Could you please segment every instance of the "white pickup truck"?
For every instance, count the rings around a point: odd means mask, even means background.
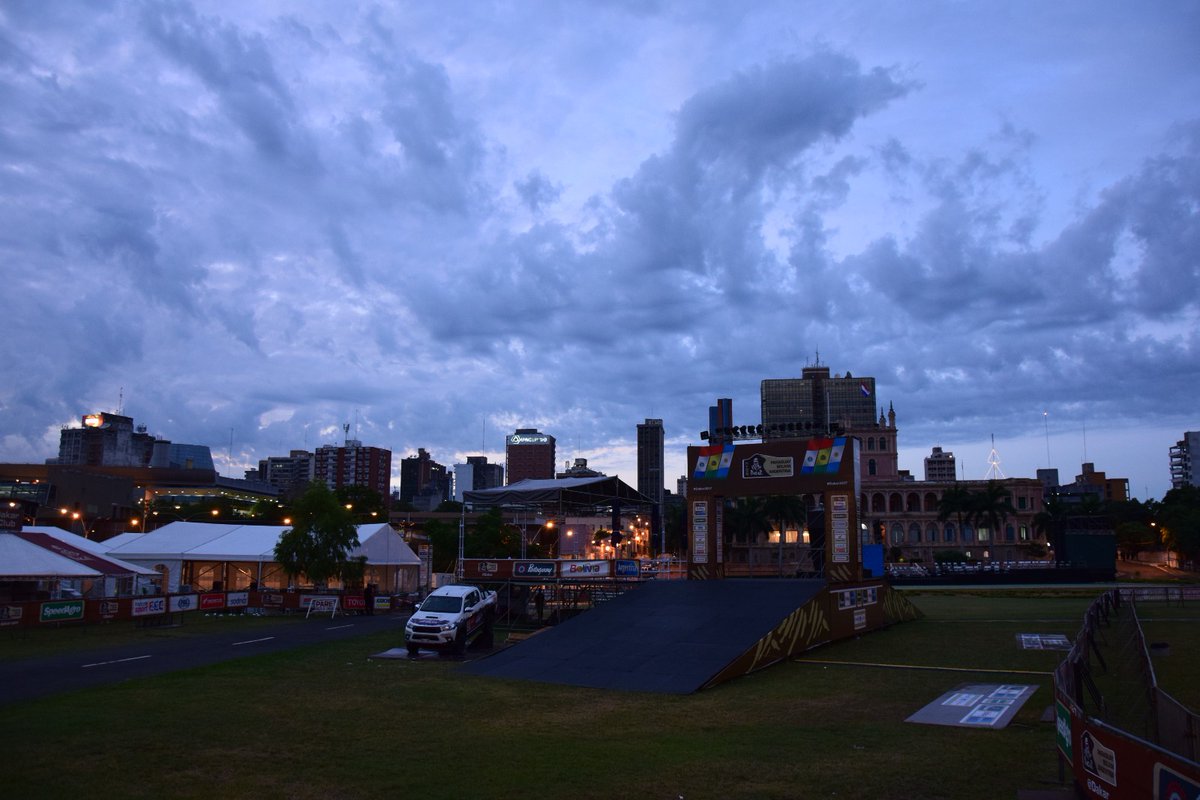
[[[440,587],[427,596],[414,611],[405,626],[406,646],[409,655],[414,658],[421,648],[433,649],[445,654],[463,656],[468,645],[475,642],[484,647],[491,647],[497,598],[496,593],[467,585],[451,585]]]

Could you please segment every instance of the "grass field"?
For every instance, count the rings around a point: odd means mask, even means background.
[[[1050,672],[1062,657],[1058,652],[1020,650],[1018,633],[1061,633],[1074,638],[1092,594],[1062,597],[939,593],[912,594],[926,618],[818,649],[806,656],[688,697],[613,692],[481,678],[464,674],[450,661],[372,661],[368,656],[399,644],[389,633],[275,655],[257,657],[0,709],[0,752],[4,752],[4,795],[10,797],[213,797],[632,798],[1014,798],[1018,789],[1055,786],[1054,726],[1038,719],[1052,701]],[[946,691],[966,682],[1034,684],[1038,690],[1007,728],[997,731],[912,724],[903,720]],[[1162,621],[1173,648],[1159,675],[1188,684],[1200,650],[1200,606],[1177,609],[1142,606],[1142,616]]]

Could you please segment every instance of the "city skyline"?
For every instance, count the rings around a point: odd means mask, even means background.
[[[91,4],[64,2],[0,7],[0,87],[7,101],[0,147],[0,246],[10,299],[0,392],[0,461],[38,463],[56,454],[59,430],[90,411],[121,411],[175,442],[208,444],[221,474],[237,476],[263,458],[353,438],[394,452],[393,485],[402,459],[423,447],[447,465],[478,454],[503,463],[504,436],[527,426],[556,436],[558,463],[586,457],[591,467],[636,483],[636,425],[647,417],[665,420],[665,486],[672,489],[717,397],[733,398],[735,424],[759,423],[759,381],[795,377],[817,357],[834,372],[875,377],[878,406],[896,408],[901,467],[918,477],[933,445],[954,453],[963,478],[983,479],[994,435],[1005,475],[1029,478],[1048,465],[1069,481],[1086,461],[1129,482],[1133,496],[1161,498],[1170,486],[1168,448],[1198,426],[1200,318],[1200,7],[1179,1],[1143,7],[1081,3],[764,3],[474,4],[451,13],[427,4],[309,6],[207,2]]]

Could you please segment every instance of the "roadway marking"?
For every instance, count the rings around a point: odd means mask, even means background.
[[[1045,676],[1052,676],[1053,672],[1005,669],[993,669],[920,665],[823,660],[804,658],[792,659],[797,663],[848,666],[857,666],[902,669],[1001,674],[1011,674]]]
[[[273,636],[233,643],[232,646],[238,646],[248,644],[263,642],[271,640],[276,637]]]
[[[102,662],[98,662],[82,665],[82,668],[89,668],[91,667],[108,665],[146,659],[153,657],[149,655],[139,656]]]
[[[344,625],[331,627],[326,628],[327,631],[337,630],[341,629],[354,627],[354,624],[348,624]]]

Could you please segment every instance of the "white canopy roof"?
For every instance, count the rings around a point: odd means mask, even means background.
[[[155,576],[159,574],[155,570],[120,560],[109,553],[111,540],[95,541],[53,526],[27,526],[22,529],[22,533],[40,533],[45,534],[70,547],[89,553],[126,570],[130,573],[149,576]]]
[[[0,578],[7,579],[27,580],[44,578],[83,577],[99,577],[101,573],[84,565],[27,541],[12,533],[0,533]]]
[[[106,552],[111,556],[145,562],[155,560],[217,561],[274,562],[274,548],[280,537],[291,526],[248,525],[178,521],[144,534],[125,534],[108,541],[115,544]],[[421,562],[397,532],[385,523],[357,525],[360,546],[350,553],[352,557],[365,555],[370,565],[415,565]]]

